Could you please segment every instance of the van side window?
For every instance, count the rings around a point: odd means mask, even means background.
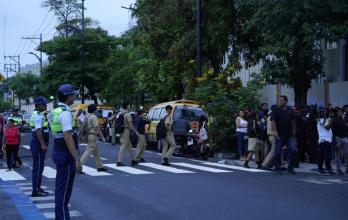
[[[154,109],[151,109],[148,115],[148,117],[151,121],[153,119],[154,113]]]
[[[165,109],[166,108],[162,108],[162,113],[161,111],[160,119],[163,119],[164,117],[167,113]]]
[[[154,116],[153,116],[152,120],[158,120],[159,110],[161,109],[156,108],[154,112]]]
[[[161,120],[162,117],[160,116],[162,116],[163,108],[160,108],[157,116],[157,120]]]

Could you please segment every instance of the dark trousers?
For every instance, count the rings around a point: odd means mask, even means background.
[[[245,158],[248,154],[248,142],[245,138],[246,135],[247,137],[247,133],[237,131],[236,133],[236,137],[237,141],[238,151],[239,157],[245,156]]]
[[[16,161],[21,165],[22,163],[19,157],[18,158],[19,144],[17,145],[11,145],[7,144],[6,147],[6,156],[8,169],[10,169],[14,168],[12,162],[12,158]]]
[[[332,143],[325,141],[323,142],[321,142],[318,146],[318,168],[319,170],[323,170],[323,165],[325,161],[325,167],[327,171],[331,171],[332,169],[331,165],[332,155]]]
[[[69,152],[64,152],[53,150],[53,160],[55,163],[57,172],[56,176],[55,189],[55,214],[56,220],[69,220],[70,218],[68,206],[72,192],[75,174],[76,170],[75,161]]]
[[[32,177],[32,181],[33,193],[38,192],[41,187],[42,175],[44,169],[45,157],[46,152],[42,151],[40,143],[35,139],[34,139],[31,141],[30,148],[32,154],[33,162]]]
[[[274,164],[276,170],[280,170],[281,168],[281,157],[282,149],[285,145],[286,147],[286,151],[288,159],[288,169],[290,170],[294,168],[294,161],[296,149],[294,138],[290,137],[288,138],[278,138],[276,141],[276,147]]]

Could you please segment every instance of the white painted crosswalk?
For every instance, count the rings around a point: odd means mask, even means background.
[[[6,169],[0,169],[0,179],[4,181],[12,181],[25,180],[25,178],[21,175],[15,171],[14,170],[10,171],[9,171]]]
[[[35,202],[36,201],[51,201],[49,200],[54,201],[55,200],[55,196],[48,196],[44,197],[30,197],[31,200]]]
[[[52,179],[56,178],[56,170],[50,167],[46,166],[45,165],[44,170],[42,175],[50,179]]]
[[[173,165],[186,167],[189,168],[200,170],[214,173],[228,173],[233,171],[227,170],[225,170],[213,168],[205,166],[196,165],[187,163],[172,163]]]
[[[46,212],[42,214],[48,219],[54,219],[55,217],[55,212]],[[74,211],[69,211],[70,217],[77,217],[82,216],[80,212],[73,210]]]
[[[22,147],[28,150],[30,150],[30,145],[22,145]]]
[[[205,162],[202,164],[206,165],[219,167],[232,169],[237,170],[249,172],[262,173],[269,172],[269,171],[257,169],[251,168],[247,168],[238,166],[222,164],[209,162]]]
[[[41,204],[35,204],[37,208],[42,209],[54,209],[55,207],[55,203],[41,203],[43,204],[39,203]],[[71,204],[68,204],[68,207],[71,207]]]
[[[194,173],[194,172],[186,170],[176,168],[172,167],[165,166],[153,163],[142,163],[139,165],[143,166],[164,171],[172,173],[182,174],[187,173]]]
[[[112,174],[105,172],[98,172],[97,169],[96,169],[83,165],[83,172],[87,174],[87,175],[94,176],[109,176]]]
[[[120,171],[125,172],[131,174],[139,175],[140,174],[153,174],[153,172],[146,171],[139,169],[131,167],[123,166],[125,167],[119,167],[115,165],[117,164],[104,164],[104,166]]]

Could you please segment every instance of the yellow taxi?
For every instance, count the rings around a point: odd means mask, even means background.
[[[199,125],[199,121],[201,116],[205,116],[208,121],[207,125],[209,126],[209,122],[210,120],[207,113],[199,103],[195,101],[187,100],[176,100],[178,101],[173,101],[159,104],[151,108],[147,116],[152,122],[146,127],[145,131],[146,139],[149,144],[157,143],[156,132],[156,128],[161,119],[166,115],[165,107],[170,104],[173,108],[171,117],[172,117],[174,125],[174,136],[178,147],[182,147],[183,145],[187,145],[187,136],[189,131],[198,133]]]
[[[98,123],[101,128],[104,129],[104,125],[106,124],[109,113],[113,114],[115,112],[115,108],[109,105],[98,105],[97,108],[96,115],[98,118]],[[79,111],[83,111],[87,113],[88,104],[78,104],[71,106],[71,112],[73,113],[74,119],[77,123],[78,116]]]

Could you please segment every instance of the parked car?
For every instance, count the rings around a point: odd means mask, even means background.
[[[173,111],[171,116],[173,120],[174,126],[174,135],[177,146],[176,154],[189,153],[193,151],[189,148],[194,145],[192,143],[191,137],[193,133],[197,134],[199,127],[199,120],[201,116],[205,116],[208,120],[208,127],[210,120],[206,111],[200,106],[198,102],[187,100],[178,100],[159,104],[150,109],[149,113],[147,117],[151,120],[151,123],[147,126],[145,135],[146,137],[146,141],[150,144],[155,144],[160,151],[161,146],[156,136],[156,128],[159,121],[163,118],[166,113],[165,108],[167,105],[171,105],[173,107]]]

